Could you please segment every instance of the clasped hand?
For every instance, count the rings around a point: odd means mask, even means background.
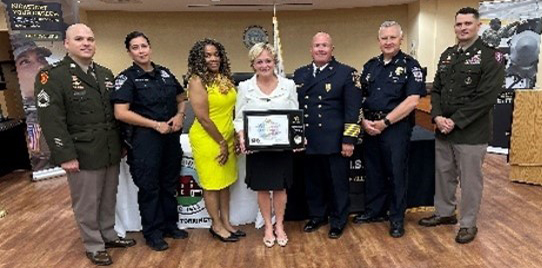
[[[224,143],[220,143],[220,152],[216,159],[220,165],[225,165],[228,160],[229,155],[228,146],[227,142],[222,142]]]
[[[437,127],[442,134],[447,134],[451,132],[454,128],[455,127],[455,123],[452,119],[440,116],[436,116],[434,120],[436,124]]]

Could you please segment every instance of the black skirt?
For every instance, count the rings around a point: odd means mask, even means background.
[[[273,190],[281,190],[289,188],[293,182],[293,152],[289,151],[280,151],[276,152],[258,152],[246,155],[246,175],[245,182],[249,188],[256,191]]]

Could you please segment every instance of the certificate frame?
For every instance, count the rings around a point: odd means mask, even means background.
[[[287,150],[300,149],[305,147],[305,138],[304,117],[303,110],[294,109],[292,110],[269,110],[247,111],[243,111],[243,121],[245,141],[245,149],[255,151],[266,151]]]

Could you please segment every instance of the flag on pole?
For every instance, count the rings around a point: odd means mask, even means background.
[[[273,32],[274,44],[273,44],[275,51],[276,56],[277,54],[277,62],[275,66],[275,70],[276,74],[285,77],[283,62],[282,57],[282,49],[280,40],[278,24],[278,20],[276,16],[276,6],[274,5],[273,27]]]

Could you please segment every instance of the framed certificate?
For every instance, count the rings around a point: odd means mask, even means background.
[[[264,111],[244,111],[243,114],[245,141],[245,146],[247,150],[287,150],[304,148],[304,137],[303,110],[266,110]]]

